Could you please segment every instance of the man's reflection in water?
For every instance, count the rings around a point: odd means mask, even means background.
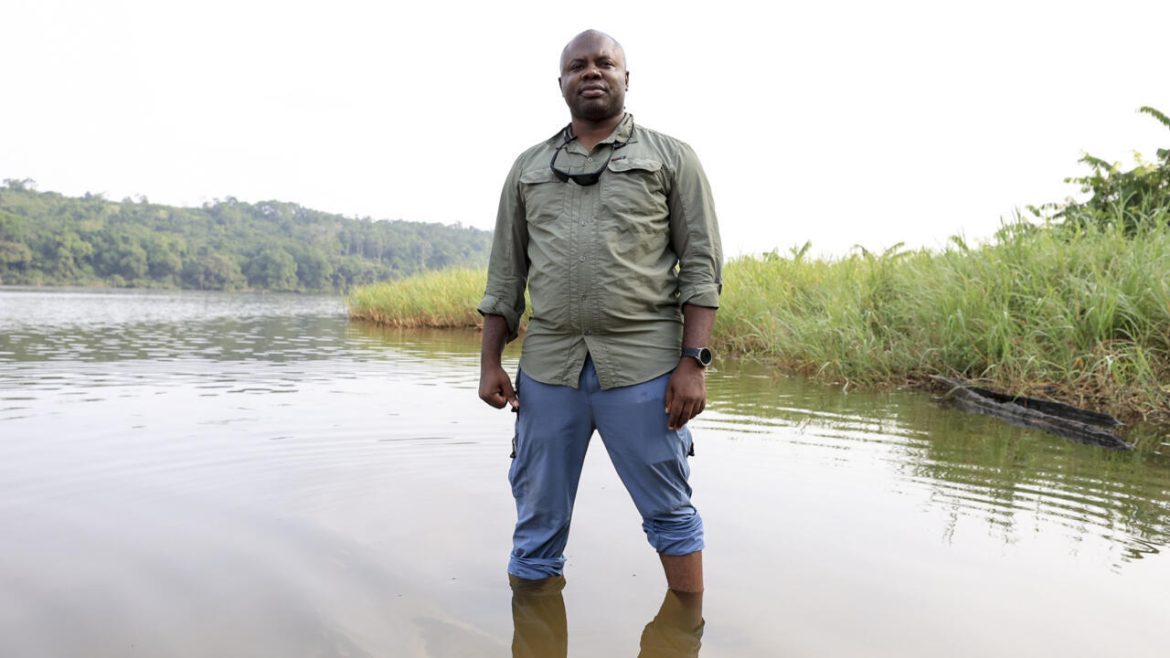
[[[640,644],[640,658],[691,658],[698,657],[705,623],[702,616],[702,593],[680,592],[668,590],[657,615],[645,628],[642,634]]]
[[[512,593],[512,610],[514,623],[513,658],[567,658],[567,623],[562,591],[565,585],[564,577],[560,576],[534,581],[509,576]],[[639,658],[698,658],[705,623],[702,617],[702,593],[685,593],[668,590],[657,614],[645,628],[641,637]]]
[[[565,585],[565,579],[562,575],[539,580],[524,580],[509,574],[509,581],[513,592],[512,609],[514,623],[513,658],[565,658],[567,654],[567,623],[562,591]]]

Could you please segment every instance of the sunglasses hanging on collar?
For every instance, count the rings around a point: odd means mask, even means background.
[[[555,150],[550,163],[550,168],[560,182],[571,180],[581,186],[590,186],[598,183],[601,175],[606,169],[615,152],[628,144],[629,140],[622,142],[615,141],[604,163],[596,171],[588,173],[572,174],[556,167],[557,158],[562,149],[577,138],[566,128],[564,142]],[[633,137],[633,127],[631,127],[630,137]]]

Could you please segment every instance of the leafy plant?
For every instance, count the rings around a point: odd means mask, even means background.
[[[1092,170],[1085,176],[1067,178],[1066,182],[1078,184],[1083,192],[1091,195],[1085,202],[1070,202],[1059,208],[1054,215],[1075,228],[1090,225],[1107,225],[1118,221],[1130,233],[1149,223],[1165,224],[1170,217],[1170,149],[1160,148],[1156,151],[1156,162],[1147,162],[1140,154],[1136,154],[1136,166],[1128,170],[1122,170],[1120,163],[1112,163],[1087,153],[1079,160]],[[1138,111],[1151,116],[1170,129],[1170,117],[1153,107],[1143,106]]]

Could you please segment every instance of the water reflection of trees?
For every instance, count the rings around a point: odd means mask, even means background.
[[[900,478],[927,489],[930,502],[951,512],[944,536],[951,536],[962,517],[981,519],[1008,544],[1022,537],[1023,525],[1030,522],[1064,533],[1077,541],[1096,536],[1120,548],[1122,563],[1157,553],[1170,543],[1170,459],[1150,452],[1114,452],[1016,428],[991,419],[937,407],[926,395],[895,392],[843,395],[838,388],[813,385],[802,380],[782,378],[755,364],[724,365],[724,374],[713,379],[711,409],[718,419],[713,422],[750,434],[752,425],[766,432],[771,425],[810,429],[802,439],[826,447],[846,448],[879,442],[898,456],[891,460]]]
[[[110,325],[62,327],[45,330],[10,331],[0,334],[0,351],[5,353],[4,360],[23,362],[34,361],[74,361],[103,363],[136,360],[167,361],[198,358],[216,361],[264,360],[277,362],[336,358],[338,352],[348,349],[342,342],[339,319],[323,317],[283,317],[259,320],[241,319],[190,320],[179,322],[118,324]]]

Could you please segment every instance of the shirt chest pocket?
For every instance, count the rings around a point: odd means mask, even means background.
[[[619,228],[644,232],[663,232],[667,230],[668,220],[667,190],[664,184],[663,162],[653,159],[628,158],[610,162],[602,178],[602,203],[610,215],[618,222]]]
[[[558,180],[550,169],[545,168],[526,171],[522,173],[519,180],[524,203],[526,219],[529,223],[538,224],[555,220],[563,213],[565,186],[562,182]]]

